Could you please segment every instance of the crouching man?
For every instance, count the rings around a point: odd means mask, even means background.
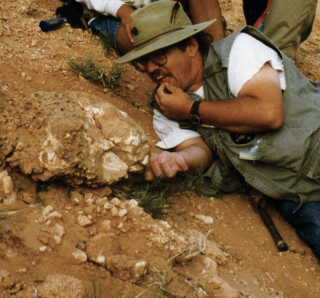
[[[287,56],[281,53],[275,45],[261,33],[252,27],[245,27],[219,42],[209,43],[202,31],[214,21],[192,25],[181,6],[173,1],[160,1],[149,5],[131,14],[133,25],[134,49],[119,59],[118,63],[132,62],[147,73],[159,86],[154,97],[154,127],[161,141],[157,145],[165,150],[159,154],[152,154],[145,176],[148,181],[161,176],[174,177],[178,172],[195,171],[200,167],[206,171],[205,183],[197,190],[204,195],[217,195],[221,192],[235,191],[239,185],[240,179],[244,179],[250,185],[274,200],[277,208],[296,229],[298,233],[320,257],[320,120],[320,83],[309,80],[302,75]]]

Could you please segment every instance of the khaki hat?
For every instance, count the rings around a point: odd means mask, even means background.
[[[216,20],[212,20],[198,24],[193,25],[179,2],[164,0],[155,2],[135,11],[131,15],[132,22],[134,27],[132,31],[134,42],[134,49],[123,56],[116,60],[116,63],[126,63],[155,51],[177,43],[200,32],[212,24]]]

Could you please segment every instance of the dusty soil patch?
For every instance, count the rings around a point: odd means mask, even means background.
[[[37,290],[50,275],[62,274],[77,278],[91,291],[94,281],[102,284],[104,290],[102,297],[135,297],[146,289],[142,297],[150,297],[155,286],[163,288],[158,293],[159,297],[170,296],[169,292],[188,297],[205,297],[204,291],[211,297],[320,297],[320,266],[310,249],[272,207],[267,208],[291,250],[280,254],[258,215],[254,212],[242,190],[227,196],[222,200],[203,198],[192,192],[174,195],[170,200],[173,204],[168,210],[168,216],[161,221],[152,219],[140,209],[128,206],[125,201],[113,201],[115,196],[109,187],[94,188],[76,187],[70,198],[70,189],[58,183],[52,184],[47,191],[37,193],[43,201],[41,209],[37,203],[36,183],[28,177],[13,171],[8,166],[4,166],[16,186],[17,200],[10,208],[21,209],[10,221],[1,221],[0,246],[0,288],[2,297],[37,297]],[[98,96],[124,111],[140,125],[151,139],[154,150],[157,138],[152,129],[152,115],[146,103],[155,85],[146,76],[135,71],[131,66],[127,65],[122,70],[123,75],[120,84],[120,96],[107,87],[104,91],[102,85],[91,83],[68,70],[67,63],[73,57],[86,57],[89,51],[99,64],[111,68],[117,56],[111,49],[106,55],[98,39],[87,32],[64,25],[57,30],[46,33],[41,32],[38,25],[41,20],[53,18],[55,10],[62,3],[57,0],[37,0],[35,12],[27,14],[33,0],[22,0],[18,2],[5,0],[0,3],[0,105],[12,105],[12,98],[30,99],[32,93],[40,91],[53,92],[84,92]],[[320,24],[318,11],[312,35],[300,48],[294,62],[309,79],[320,79]],[[102,263],[81,259],[81,252],[76,259],[74,252],[86,251],[91,239],[101,233],[113,234],[113,244],[109,251],[118,262],[103,268]],[[222,0],[221,5],[230,33],[244,24],[240,0]],[[134,267],[123,267],[119,256],[127,256],[130,262],[145,260],[148,264],[148,273],[140,277],[138,284],[131,284],[126,272]],[[200,252],[191,258],[178,258],[176,254],[193,245]],[[44,209],[52,205],[51,218],[44,220]],[[113,206],[109,209],[99,204],[104,197]],[[92,222],[87,225],[78,219],[83,215]],[[201,251],[205,242],[212,250]],[[213,220],[205,221],[199,215],[205,215]],[[5,233],[8,228],[12,233]]]

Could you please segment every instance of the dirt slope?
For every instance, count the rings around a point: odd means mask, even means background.
[[[168,216],[164,219],[177,237],[164,244],[155,240],[161,223],[150,218],[144,219],[139,215],[128,216],[126,220],[96,211],[88,210],[84,202],[78,204],[67,196],[69,189],[54,183],[48,191],[40,193],[44,207],[49,206],[62,214],[61,219],[54,219],[51,224],[46,225],[39,220],[44,210],[35,206],[36,184],[28,177],[4,167],[9,173],[18,192],[18,201],[9,207],[24,209],[14,218],[0,227],[12,230],[11,234],[0,234],[0,269],[9,272],[15,280],[12,287],[0,293],[0,297],[36,297],[34,290],[51,274],[66,274],[81,280],[89,290],[93,281],[101,281],[104,289],[102,297],[135,297],[146,288],[151,289],[150,284],[161,281],[159,272],[165,272],[167,260],[171,258],[179,245],[179,237],[188,237],[188,231],[196,230],[203,235],[208,235],[207,240],[218,244],[227,259],[217,267],[218,276],[232,288],[239,292],[240,297],[320,297],[320,266],[310,249],[272,207],[267,207],[276,225],[290,247],[290,252],[278,253],[271,237],[258,216],[250,206],[242,190],[227,196],[222,200],[203,198],[191,192],[176,195],[171,198],[172,206],[168,210]],[[59,0],[18,1],[0,0],[0,105],[11,105],[11,97],[30,97],[33,92],[40,91],[58,92],[77,91],[90,93],[103,98],[125,112],[144,128],[154,146],[158,139],[152,129],[152,115],[146,104],[155,85],[145,75],[137,72],[128,65],[123,69],[119,96],[111,89],[88,81],[69,71],[67,65],[71,58],[87,57],[89,51],[96,62],[110,68],[117,56],[113,50],[105,53],[97,37],[78,29],[72,29],[67,24],[54,31],[44,33],[39,30],[39,21],[55,17],[55,9],[62,4]],[[111,225],[108,231],[115,234],[118,242],[117,250],[129,254],[136,259],[146,259],[150,264],[150,271],[138,286],[117,278],[107,270],[90,261],[77,263],[71,256],[74,248],[81,248],[89,239],[103,231],[102,218],[110,220]],[[206,297],[194,289],[202,288],[211,297],[227,297],[221,289],[221,284],[212,282],[202,283],[200,278],[206,269],[200,253],[188,262],[176,263],[167,274],[168,279],[165,288],[168,292],[160,291],[158,297],[171,297],[167,292],[178,293],[180,297]],[[320,10],[316,17],[312,35],[300,48],[295,61],[300,70],[310,79],[320,79]],[[244,25],[240,0],[222,0],[221,5],[230,33]],[[115,196],[108,187],[95,189],[77,187],[76,191],[84,198],[108,196],[111,200]],[[57,222],[64,227],[66,232],[62,239],[62,244],[52,243],[46,231]],[[83,213],[91,215],[94,224],[87,227],[80,226],[76,218]],[[214,220],[209,224],[196,219],[194,215],[206,215]],[[152,297],[146,291],[142,297]],[[38,248],[47,247],[43,252]],[[6,207],[0,204],[0,210]]]

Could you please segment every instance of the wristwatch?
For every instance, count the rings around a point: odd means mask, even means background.
[[[194,124],[198,125],[201,124],[201,118],[199,114],[199,106],[201,102],[202,101],[195,101],[192,106],[190,112],[189,116],[189,120]]]

